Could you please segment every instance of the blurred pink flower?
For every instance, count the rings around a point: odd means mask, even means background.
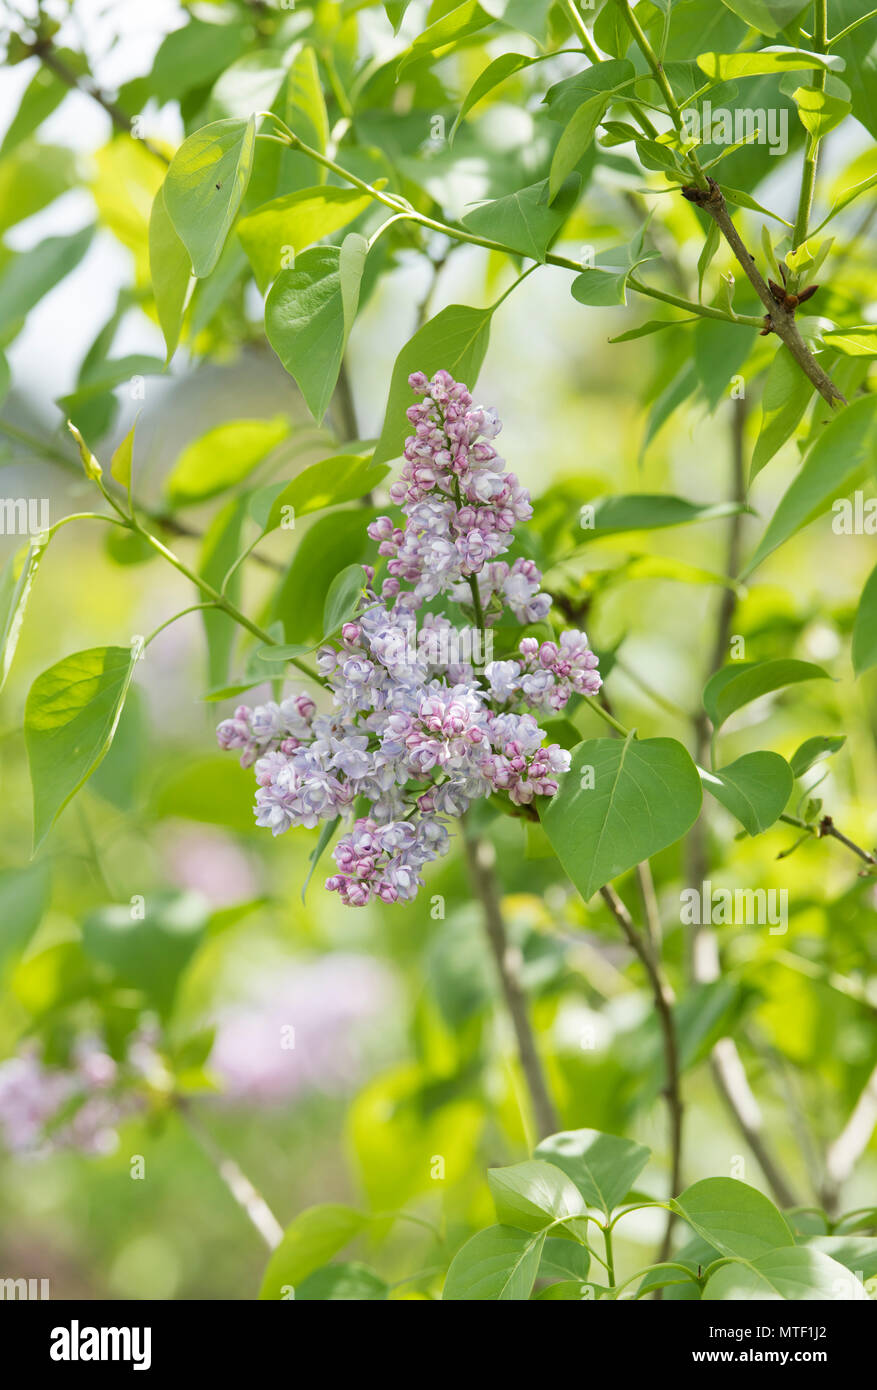
[[[168,854],[168,872],[179,888],[202,892],[214,906],[223,906],[253,897],[257,892],[257,881],[249,860],[231,838],[219,833],[201,829],[181,832],[176,838]]]
[[[367,1056],[373,1049],[376,1025],[398,1001],[391,973],[369,957],[337,953],[274,970],[258,979],[247,998],[228,1007],[220,1013],[209,1067],[223,1080],[226,1097],[238,1102],[277,1104],[313,1091],[334,1094],[347,1092],[362,1075]]]

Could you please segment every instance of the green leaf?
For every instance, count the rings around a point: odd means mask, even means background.
[[[361,565],[355,563],[346,567],[336,575],[326,596],[323,619],[324,635],[328,635],[337,631],[352,615],[362,594],[365,578]]]
[[[351,1208],[338,1204],[326,1204],[305,1209],[287,1227],[282,1240],[268,1262],[259,1295],[260,1300],[280,1300],[289,1297],[306,1278],[362,1232],[368,1223],[369,1218]]]
[[[150,810],[157,818],[174,817],[224,827],[242,833],[254,832],[254,820],[252,806],[252,774],[241,768],[238,761],[223,754],[214,754],[172,766],[160,779],[151,799]]]
[[[591,534],[596,538],[633,530],[655,529],[718,519],[747,510],[746,506],[736,503],[699,504],[680,497],[664,494],[629,494],[625,495],[600,497],[593,504],[592,525],[583,526],[583,533],[586,538]]]
[[[402,56],[397,66],[396,75],[398,81],[408,66],[446,46],[455,43],[493,23],[493,17],[484,10],[476,0],[464,0],[464,2],[452,8],[426,27]]]
[[[714,411],[722,399],[727,399],[732,383],[732,379],[740,370],[752,348],[754,330],[746,331],[733,324],[702,317],[694,329],[695,365],[700,385],[710,411]]]
[[[307,467],[287,484],[272,484],[256,491],[250,499],[249,510],[252,517],[265,533],[282,526],[287,516],[294,521],[317,510],[356,500],[370,492],[388,474],[389,468],[373,466],[370,455],[352,454],[333,456]]]
[[[362,1264],[349,1262],[326,1265],[307,1276],[298,1286],[295,1293],[296,1302],[307,1301],[382,1301],[388,1298],[389,1286],[376,1272]]]
[[[121,486],[130,492],[132,477],[133,453],[136,425],[136,421],[114,452],[111,458],[110,469],[111,474]]]
[[[94,232],[94,226],[88,226],[73,234],[46,238],[31,249],[5,258],[0,276],[0,333],[4,333],[24,319],[34,306],[80,263],[90,246]]]
[[[594,739],[583,742],[573,752],[571,770],[563,776],[558,793],[540,809],[541,822],[567,874],[586,901],[607,882],[678,840],[696,820],[703,798],[696,768],[685,748],[675,740],[664,738],[638,741],[629,736],[626,740]]]
[[[800,0],[723,0],[723,4],[746,23],[769,37],[773,37],[799,16],[804,8]]]
[[[472,390],[489,344],[490,323],[495,306],[479,309],[463,305],[450,305],[443,309],[419,329],[400,351],[394,364],[383,428],[374,455],[374,464],[382,464],[401,456],[411,427],[405,413],[415,399],[408,384],[408,376],[421,369],[430,379],[439,369],[445,369]]]
[[[871,572],[863,590],[854,622],[852,636],[852,658],[854,670],[857,677],[877,664],[877,567]]]
[[[758,212],[778,222],[787,227],[791,227],[794,225],[778,214],[772,211],[758,201],[745,191],[731,188],[723,184],[722,191],[727,202]]]
[[[822,1252],[803,1245],[769,1251],[748,1264],[733,1262],[719,1268],[708,1281],[702,1295],[703,1301],[825,1301],[829,1300],[868,1301],[868,1296],[863,1286],[848,1269]]]
[[[323,185],[283,195],[264,205],[240,221],[237,234],[251,264],[256,281],[263,293],[285,268],[292,269],[291,259],[319,241],[349,224],[372,203],[372,198],[356,189]]]
[[[177,233],[188,251],[195,275],[200,278],[208,276],[215,268],[247,188],[252,170],[255,150],[255,117],[251,116],[248,121],[229,119],[208,124],[185,140],[173,158],[164,185],[166,207]]]
[[[305,902],[307,889],[318,863],[336,832],[340,822],[340,817],[336,816],[331,820],[324,822],[315,847],[309,856],[309,867],[307,875],[302,885],[301,894],[301,902]]]
[[[832,500],[847,493],[873,464],[877,443],[877,394],[857,399],[841,411],[818,436],[795,477],[780,502],[754,554],[740,577],[746,579],[768,555],[826,510]]]
[[[571,283],[571,293],[578,302],[588,305],[607,306],[626,304],[626,289],[629,276],[639,265],[658,256],[657,251],[643,252],[643,241],[645,230],[644,226],[630,243],[612,248],[595,256],[594,266],[584,271]]]
[[[183,506],[201,502],[222,492],[242,481],[289,436],[290,423],[287,417],[279,415],[269,420],[256,419],[231,421],[215,427],[187,446],[179,456],[166,481],[166,491],[172,506]]]
[[[331,399],[339,374],[346,345],[358,304],[359,288],[368,248],[364,238],[350,233],[341,247],[312,247],[298,257],[294,268],[282,271],[275,280],[266,302],[265,320],[267,336],[284,367],[295,379],[315,420],[321,422]]]
[[[449,135],[449,143],[452,143],[459,125],[474,107],[496,87],[516,73],[531,65],[538,60],[524,54],[514,53],[504,53],[488,64],[469,90],[462,104]]]
[[[796,430],[812,397],[814,388],[785,346],[781,345],[773,359],[767,374],[762,401],[762,417],[760,429],[753,453],[750,474],[750,483]]]
[[[0,667],[0,691],[4,686],[10,670],[17,646],[31,589],[45,550],[45,544],[32,542],[26,549],[13,553],[7,561],[0,576]]]
[[[877,16],[831,46],[846,63],[844,79],[850,90],[853,116],[868,130],[872,137],[877,138],[877,102],[874,97],[877,90]],[[870,12],[875,7],[867,0],[831,0],[829,11],[831,29],[836,33],[841,33],[851,24]]]
[[[499,1222],[504,1225],[531,1232],[537,1232],[557,1221],[564,1221],[568,1218],[580,1218],[586,1215],[586,1206],[579,1191],[560,1168],[535,1158],[512,1166],[488,1169],[487,1178]]]
[[[0,976],[11,958],[16,957],[25,949],[39,926],[48,907],[50,898],[50,882],[47,863],[39,862],[20,869],[10,868],[0,870]]]
[[[850,1235],[823,1236],[817,1235],[804,1238],[798,1242],[811,1250],[816,1250],[828,1256],[856,1274],[862,1281],[867,1281],[877,1276],[877,1239]]]
[[[831,54],[820,54],[792,47],[775,46],[748,52],[724,54],[716,53],[703,53],[697,56],[697,64],[707,76],[715,80],[725,80],[762,74],[772,74],[798,70],[819,69],[842,71],[845,65],[843,59]]]
[[[759,751],[744,755],[725,767],[713,773],[700,769],[700,776],[706,790],[740,821],[750,835],[755,836],[773,824],[784,810],[793,789],[794,779],[790,766],[780,755],[770,751]]]
[[[181,975],[203,939],[210,913],[208,900],[198,893],[147,894],[139,908],[134,903],[115,904],[101,908],[87,916],[82,925],[82,944],[87,956],[111,969],[119,982],[143,991],[161,1014],[166,1015],[171,1011]]]
[[[123,811],[131,811],[137,805],[146,766],[150,762],[149,731],[144,701],[138,687],[131,685],[113,740],[107,755],[91,775],[89,790],[97,793],[112,805]]]
[[[822,335],[827,346],[834,348],[846,356],[857,356],[870,357],[877,356],[877,325],[864,324],[852,327],[825,330]]]
[[[599,1208],[608,1219],[615,1208],[621,1205],[651,1155],[648,1148],[633,1141],[590,1129],[560,1132],[540,1142],[534,1153],[567,1174],[589,1206]]]
[[[595,64],[556,83],[550,88],[544,99],[551,119],[567,127],[579,108],[598,95],[609,96],[632,83],[636,75],[634,65],[626,60],[614,60]]]
[[[717,729],[737,710],[764,695],[792,684],[819,678],[828,678],[826,673],[820,666],[795,659],[776,659],[759,662],[740,662],[721,668],[707,681],[703,694],[703,703],[713,725]]]
[[[707,1178],[688,1187],[672,1205],[694,1230],[724,1255],[754,1260],[781,1247],[795,1247],[793,1234],[785,1219],[771,1201],[756,1189],[738,1180],[727,1178]]]
[[[590,1268],[590,1254],[588,1249],[583,1245],[573,1241],[547,1236],[543,1248],[538,1277],[566,1280],[573,1279],[580,1282],[586,1279]]]
[[[241,23],[212,23],[190,18],[184,26],[173,31],[164,38],[157,52],[148,81],[150,90],[161,104],[174,100],[192,89],[209,85],[238,55],[247,32]]]
[[[507,245],[529,258],[543,262],[550,245],[562,227],[578,195],[581,182],[577,176],[570,179],[568,188],[553,203],[549,203],[547,181],[543,180],[499,199],[482,205],[463,217],[463,225],[477,234]]]
[[[0,147],[0,157],[6,157],[24,140],[34,132],[60,104],[68,94],[70,89],[54,72],[40,64],[29,82],[18,104],[18,108],[7,129]],[[64,52],[64,60],[69,62],[73,55]],[[80,58],[79,67],[84,66]]]
[[[790,765],[795,778],[799,778],[811,768],[815,763],[839,750],[846,741],[846,736],[813,736],[800,745],[790,761]]]
[[[618,335],[609,338],[608,341],[613,344],[630,341],[656,333],[663,330],[695,323],[699,321],[696,316],[685,319],[670,319],[650,320],[636,328],[628,330]]]
[[[148,233],[150,276],[159,322],[166,345],[168,363],[173,356],[178,345],[192,269],[187,249],[177,232],[167,210],[164,185],[156,193],[152,206]]]
[[[801,86],[794,91],[793,98],[796,103],[799,119],[812,138],[821,140],[849,114],[851,105],[849,101],[814,86]]]
[[[27,141],[12,152],[5,155],[0,162],[0,235],[5,235],[9,228],[42,210],[76,184],[76,167],[73,151],[63,146],[40,144],[35,141]]]
[[[38,849],[61,810],[65,807],[107,753],[118,723],[136,663],[136,653],[127,647],[100,647],[70,655],[38,676],[30,689],[25,706],[24,730],[34,795],[34,846]]]
[[[442,1297],[443,1301],[528,1301],[539,1267],[545,1234],[533,1235],[499,1225],[479,1232],[463,1245],[451,1262],[445,1282]]]
[[[549,199],[554,200],[568,176],[576,167],[591,145],[610,99],[608,93],[599,93],[587,99],[580,105],[562,134],[553,154],[549,176]]]

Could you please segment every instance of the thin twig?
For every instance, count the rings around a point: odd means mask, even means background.
[[[468,867],[473,889],[482,906],[486,932],[496,965],[505,1002],[514,1029],[521,1066],[527,1085],[539,1139],[560,1130],[560,1123],[549,1093],[528,1013],[526,998],[520,982],[519,965],[508,940],[502,915],[498,885],[494,873],[495,852],[491,843],[474,835],[464,819],[463,835]]]
[[[283,1239],[283,1228],[262,1196],[243,1172],[235,1160],[225,1153],[212,1136],[204,1127],[188,1101],[178,1097],[177,1108],[202,1149],[210,1160],[233,1198],[244,1212],[269,1249],[274,1251]]]
[[[845,1126],[829,1148],[826,1157],[826,1168],[821,1200],[830,1216],[836,1214],[842,1187],[852,1173],[855,1166],[867,1147],[877,1123],[877,1065],[868,1079]]]

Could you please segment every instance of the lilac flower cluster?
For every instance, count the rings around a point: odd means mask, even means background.
[[[533,515],[529,496],[489,443],[501,429],[494,412],[474,405],[467,389],[442,370],[431,381],[417,372],[408,381],[423,401],[407,411],[415,432],[406,442],[401,478],[389,490],[405,516],[404,528],[381,516],[367,528],[388,566],[379,591],[372,566],[364,566],[363,593],[355,615],[318,654],[318,671],[334,702],[332,713],[321,713],[304,693],[252,709],[242,705],[217,730],[221,748],[240,750],[242,764],[256,770],[256,823],[277,833],[346,816],[358,798],[369,802],[369,814],[358,818],[333,851],[338,870],[325,883],[349,905],[410,900],[417,895],[425,865],[448,851],[448,821],[461,817],[473,801],[499,792],[519,806],[555,793],[571,758],[558,744],[547,745],[536,715],[561,710],[573,695],[594,696],[602,683],[584,633],[564,631],[557,642],[524,637],[514,658],[490,662],[478,673],[462,633],[444,614],[417,611],[443,594],[473,613],[481,629],[493,625],[507,608],[523,626],[547,619],[551,596],[540,591],[541,573],[531,560],[500,561],[512,542],[514,524]]]
[[[131,1088],[121,1088],[119,1067],[97,1039],[89,1036],[78,1039],[69,1067],[47,1066],[36,1047],[29,1048],[0,1064],[0,1129],[5,1147],[12,1153],[42,1157],[58,1149],[74,1149],[93,1157],[113,1152],[118,1142],[116,1125],[136,1108],[137,1100]],[[128,1053],[128,1068],[134,1075],[147,1076],[154,1068],[156,1056],[146,1036],[134,1039]]]

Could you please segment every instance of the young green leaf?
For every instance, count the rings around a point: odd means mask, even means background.
[[[853,666],[857,677],[877,664],[877,567],[870,574],[862,593],[854,622],[852,636],[852,656]]]
[[[239,222],[237,234],[251,264],[256,281],[263,293],[283,269],[292,268],[291,260],[312,245],[349,224],[372,203],[372,198],[356,189],[323,185],[283,195],[260,207]]]
[[[754,836],[764,831],[775,822],[784,809],[793,789],[794,780],[791,768],[784,758],[772,751],[759,751],[744,755],[729,765],[713,773],[699,769],[704,788],[740,821],[749,834]]]
[[[210,913],[209,901],[199,893],[150,893],[144,904],[142,917],[133,914],[129,903],[115,904],[93,911],[82,923],[82,945],[87,955],[111,969],[119,983],[142,990],[159,1013],[167,1015],[172,1007],[181,975],[203,939]]]
[[[215,427],[187,446],[180,455],[167,478],[165,487],[172,506],[184,506],[201,502],[220,493],[242,481],[288,437],[291,425],[287,417],[279,415],[269,420],[260,419],[231,421]]]
[[[784,345],[780,345],[767,374],[762,400],[762,419],[759,433],[753,452],[750,474],[750,483],[796,430],[812,397],[814,388]]]
[[[401,456],[410,426],[406,416],[407,409],[414,401],[407,377],[420,369],[430,378],[443,367],[472,390],[488,347],[491,318],[496,306],[480,309],[462,305],[449,305],[419,329],[401,350],[394,364],[383,428],[374,455],[374,464],[385,463]]]
[[[105,647],[86,650],[69,656],[42,673],[32,685],[25,706],[24,730],[34,795],[34,844],[37,849],[60,813],[107,753],[120,717],[137,659],[137,652],[131,648]]]
[[[759,75],[811,69],[842,71],[845,65],[843,59],[834,54],[821,54],[802,49],[780,46],[775,46],[753,51],[727,54],[713,53],[703,53],[697,56],[697,64],[707,76],[717,81]]]
[[[796,683],[821,678],[828,678],[827,674],[819,665],[795,659],[775,659],[758,662],[740,662],[723,667],[708,680],[703,693],[703,705],[713,725],[717,729],[735,712],[747,704],[767,694]]]
[[[587,1208],[578,1189],[560,1168],[538,1158],[510,1166],[488,1169],[487,1177],[498,1219],[501,1224],[536,1233],[557,1221],[585,1217]]]
[[[361,564],[351,564],[337,574],[332,582],[326,597],[323,621],[324,633],[328,635],[336,632],[345,621],[353,614],[363,589],[365,578]]]
[[[525,256],[537,261],[543,261],[551,243],[561,229],[578,195],[581,184],[579,176],[571,176],[567,188],[560,190],[553,203],[549,202],[547,181],[543,180],[513,193],[478,207],[463,217],[462,224],[477,234],[511,247]]]
[[[259,1295],[260,1300],[284,1300],[315,1270],[322,1266],[366,1228],[369,1218],[353,1209],[339,1204],[327,1204],[304,1209],[287,1227],[282,1240],[268,1262]]]
[[[442,1293],[442,1301],[525,1301],[529,1299],[538,1270],[545,1237],[543,1232],[535,1235],[498,1224],[479,1232],[463,1245],[451,1262]]]
[[[179,236],[167,210],[163,185],[155,195],[151,211],[148,235],[150,275],[157,314],[166,345],[168,363],[172,358],[178,345],[192,270],[189,252]]]
[[[801,777],[818,761],[830,756],[841,748],[846,741],[846,736],[814,736],[802,742],[790,761],[791,770],[796,779]]]
[[[719,1268],[708,1280],[702,1296],[704,1301],[762,1301],[779,1300],[802,1301],[868,1301],[868,1294],[855,1274],[823,1252],[806,1246],[793,1246],[767,1252],[745,1264],[734,1261]]]
[[[591,1129],[559,1132],[541,1141],[534,1151],[535,1155],[562,1170],[573,1182],[588,1205],[600,1209],[607,1219],[623,1201],[651,1156],[648,1148],[633,1141]]]
[[[215,268],[246,191],[252,170],[255,150],[255,116],[246,121],[233,119],[215,122],[200,129],[183,142],[172,160],[164,186],[166,208],[177,234],[189,253],[194,273],[199,279],[208,276]]]
[[[793,535],[824,512],[832,500],[847,493],[872,465],[877,446],[877,395],[870,395],[854,401],[840,412],[819,435],[781,501],[749,563],[740,577],[746,579],[764,559]]]
[[[346,344],[358,305],[359,289],[367,252],[367,242],[355,234],[349,234],[341,247],[312,247],[299,256],[293,269],[283,270],[275,280],[266,302],[265,321],[269,341],[286,369],[295,379],[315,420],[322,421],[336,385]]]
[[[10,555],[0,575],[0,691],[5,684],[16,650],[30,592],[45,550],[45,543],[38,539],[30,544],[25,551],[20,550]]]

